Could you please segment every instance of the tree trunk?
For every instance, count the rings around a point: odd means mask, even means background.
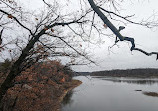
[[[3,97],[6,93],[9,88],[13,86],[12,80],[13,81],[15,77],[21,73],[21,69],[20,68],[25,58],[28,56],[29,52],[33,47],[35,43],[39,40],[40,36],[42,36],[45,32],[45,30],[42,30],[42,31],[37,34],[37,35],[32,37],[32,38],[27,45],[23,50],[22,53],[18,59],[12,66],[10,71],[4,82],[2,84],[0,88],[0,111],[3,111],[3,107],[2,102]]]

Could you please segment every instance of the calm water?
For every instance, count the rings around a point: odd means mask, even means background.
[[[62,111],[158,111],[158,97],[151,96],[149,95],[145,95],[144,92],[154,92],[158,93],[158,79],[148,79],[128,78],[118,78],[110,77],[112,78],[106,77],[93,77],[87,76],[89,77],[79,76],[74,78],[80,80],[84,83],[83,84],[76,88],[71,92],[68,94],[63,103]]]

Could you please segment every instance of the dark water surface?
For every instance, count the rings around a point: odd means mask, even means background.
[[[62,111],[158,111],[158,97],[153,95],[155,95],[158,93],[158,79],[146,79],[130,78],[126,78],[106,77],[94,77],[88,76],[88,78],[83,76],[79,76],[74,78],[80,80],[84,83],[83,84],[76,88],[71,92],[67,95],[63,103]]]

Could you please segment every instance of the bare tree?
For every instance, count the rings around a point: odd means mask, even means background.
[[[61,57],[68,57],[69,59],[67,65],[85,64],[94,63],[90,58],[89,54],[85,52],[86,48],[82,47],[84,41],[86,45],[88,43],[95,44],[101,40],[100,34],[109,37],[114,35],[104,33],[105,28],[110,28],[113,33],[114,33],[116,37],[115,44],[120,41],[129,41],[131,44],[131,51],[136,50],[141,52],[149,56],[154,54],[158,55],[158,52],[151,52],[149,53],[141,49],[136,47],[135,43],[134,38],[122,36],[119,32],[125,28],[120,26],[118,30],[107,17],[109,17],[113,20],[117,20],[112,15],[120,18],[130,23],[141,25],[148,27],[152,26],[156,26],[158,25],[146,22],[134,22],[128,19],[134,15],[124,17],[112,11],[107,10],[101,7],[103,5],[110,1],[115,10],[117,11],[117,8],[115,6],[115,0],[106,0],[104,1],[100,0],[96,3],[92,0],[84,1],[86,0],[79,0],[79,5],[78,3],[79,9],[71,13],[64,12],[62,13],[65,9],[61,11],[59,7],[63,2],[54,0],[49,3],[44,0],[42,0],[44,5],[43,9],[39,12],[34,13],[25,9],[22,5],[10,0],[0,0],[2,6],[0,9],[0,27],[4,28],[4,32],[8,30],[12,32],[9,36],[5,33],[0,37],[3,39],[2,48],[4,48],[3,52],[0,54],[7,53],[4,51],[8,50],[9,55],[14,59],[14,61],[6,78],[1,85],[0,89],[0,93],[1,109],[2,107],[2,101],[3,97],[9,88],[14,85],[13,81],[15,77],[21,73],[21,72],[35,63],[39,61],[43,61],[47,59],[55,59]],[[98,15],[104,23],[104,28],[102,29],[98,27],[98,23],[96,23],[96,15]],[[92,39],[94,35],[94,32],[96,37],[98,35],[97,41]],[[87,8],[88,2],[92,8],[89,7]],[[71,2],[69,1],[65,1],[65,4]],[[9,40],[9,42],[4,42]]]
[[[65,35],[63,30],[58,29],[57,27],[62,28],[66,28],[63,26],[67,26],[71,31],[74,29],[71,29],[70,25],[73,24],[81,25],[87,22],[87,20],[83,19],[90,11],[87,12],[80,16],[72,18],[73,19],[68,20],[63,17],[68,15],[61,16],[59,13],[55,13],[57,12],[57,7],[52,5],[43,10],[39,15],[34,14],[28,11],[24,11],[21,6],[19,6],[16,2],[12,1],[5,1],[1,0],[0,3],[1,2],[3,6],[0,10],[0,13],[2,17],[1,20],[5,22],[8,21],[7,23],[9,22],[9,24],[2,24],[0,25],[5,29],[11,31],[15,32],[14,33],[9,39],[8,37],[9,42],[7,43],[2,44],[3,49],[5,50],[3,51],[8,50],[9,54],[13,57],[14,61],[6,78],[2,84],[1,83],[0,92],[1,109],[2,107],[2,101],[3,97],[7,91],[10,87],[14,86],[14,81],[13,83],[14,78],[20,74],[21,72],[35,63],[39,61],[42,61],[48,59],[55,59],[59,57],[67,57],[70,59],[67,63],[68,66],[71,65],[94,63],[85,52],[81,45],[77,43],[83,40],[81,39],[76,39],[76,37],[68,34]],[[2,37],[3,39],[7,39],[4,34]],[[33,21],[29,20],[33,18]],[[75,60],[79,58],[77,61]]]

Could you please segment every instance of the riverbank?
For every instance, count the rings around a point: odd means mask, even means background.
[[[82,84],[82,82],[78,80],[72,80],[72,81],[62,84],[61,88],[62,86],[62,91],[61,89],[62,93],[61,94],[57,96],[55,94],[54,97],[55,95],[54,100],[55,101],[57,102],[54,102],[53,106],[54,106],[52,110],[53,111],[60,111],[61,109],[61,104],[64,98],[68,92],[72,90],[78,86]]]
[[[65,91],[64,89],[63,93],[59,99],[59,102],[62,102],[64,97],[65,97],[67,93],[77,87],[82,84],[82,82],[78,80],[72,80],[72,81],[65,84],[64,83]]]
[[[63,84],[64,89],[62,94],[60,95],[62,96],[57,97],[58,102],[57,103],[58,107],[54,107],[54,110],[52,111],[60,111],[61,107],[61,104],[64,98],[67,94],[68,93],[75,88],[82,84],[82,82],[78,80],[71,80],[73,81]]]
[[[21,73],[21,74],[14,79],[14,86],[8,89],[6,94],[4,96],[2,101],[3,107],[3,111],[60,111],[61,103],[63,99],[68,92],[82,83],[81,81],[72,79],[73,75],[73,71],[72,70],[62,65],[60,62],[56,61],[49,61],[51,62],[38,63],[22,72]],[[6,74],[2,73],[3,74],[0,73],[2,75],[0,79],[0,84],[2,84],[4,79],[5,77],[6,79],[7,72]]]
[[[5,98],[4,103],[4,111],[19,111],[20,108],[23,111],[45,111],[60,111],[61,109],[61,105],[63,100],[67,93],[73,89],[81,84],[82,84],[82,82],[78,80],[74,80],[72,79],[71,81],[62,83],[63,84],[55,84],[52,80],[48,80],[48,81],[41,89],[40,87],[41,85],[36,86],[36,88],[35,88],[30,85],[23,85],[22,89],[21,87],[21,93],[20,91],[17,95],[15,89],[11,90],[9,90],[10,95],[9,93]],[[15,87],[18,88],[20,87]],[[12,105],[12,109],[11,107]],[[10,92],[11,91],[13,92]]]

